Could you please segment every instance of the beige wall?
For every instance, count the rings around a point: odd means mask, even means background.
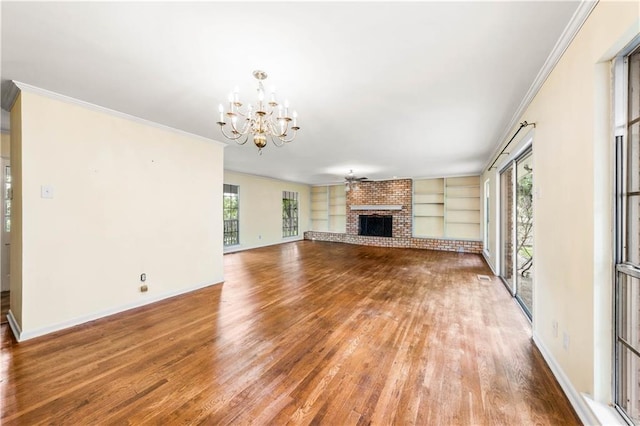
[[[10,134],[8,133],[4,133],[4,132],[0,134],[1,135],[0,156],[4,158],[9,158],[10,154]]]
[[[224,175],[224,184],[239,185],[240,235],[240,245],[227,248],[227,251],[241,250],[270,245],[303,238],[303,233],[310,229],[310,185],[289,182],[225,170]],[[282,238],[282,191],[297,191],[299,198],[299,237]]]
[[[14,287],[20,285],[22,292],[22,314],[18,321],[25,338],[200,287],[221,282],[223,278],[222,253],[222,203],[223,147],[219,143],[138,122],[79,105],[23,91],[20,103],[22,123],[11,130],[22,133],[20,150],[13,149],[14,172],[21,180],[22,223],[16,222],[14,238],[20,239],[22,256],[21,282],[12,267],[12,298]],[[41,188],[44,184],[53,188],[53,199],[41,198]],[[139,291],[141,273],[146,273],[149,291],[143,294]],[[15,253],[21,249],[14,239]]]
[[[613,198],[612,139],[610,96],[611,91],[610,60],[640,31],[638,2],[604,2],[598,4],[520,120],[537,123],[533,138],[534,185],[538,194],[534,201],[535,232],[534,293],[533,331],[535,339],[577,392],[588,394],[605,403],[611,402],[612,314],[612,297],[611,203]],[[484,174],[482,181],[490,177],[492,190],[491,233],[496,236],[497,172],[493,170]],[[496,266],[497,238],[490,249],[489,262]],[[569,349],[563,349],[563,333],[569,336]],[[552,322],[558,321],[558,336],[553,335]]]
[[[12,186],[13,196],[11,218],[12,222],[9,267],[11,272],[10,279],[10,309],[11,315],[19,327],[23,322],[22,275],[22,201],[22,95],[18,95],[16,100],[10,113],[10,123],[12,131],[11,142],[12,146],[10,150],[12,156],[11,160],[12,164]]]

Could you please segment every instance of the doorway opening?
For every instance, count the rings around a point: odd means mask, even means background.
[[[0,297],[0,323],[7,323],[7,316],[10,306],[10,242],[11,220],[12,187],[11,176],[11,168],[9,159],[3,157],[1,163],[2,171],[0,181],[2,192],[0,206],[2,213],[2,229],[0,233],[1,237],[0,246],[0,286],[1,290]]]

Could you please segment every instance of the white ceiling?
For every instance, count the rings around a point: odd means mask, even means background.
[[[274,85],[298,112],[301,129],[296,140],[281,149],[269,144],[260,157],[252,144],[225,148],[225,169],[314,184],[337,182],[350,170],[373,179],[461,175],[481,172],[530,87],[579,4],[575,1],[485,2],[161,2],[65,2],[31,3],[3,1],[2,7],[2,87],[14,80],[223,142],[218,126],[218,104],[226,101],[230,90],[239,85],[241,101],[254,103],[255,87],[252,71],[261,68],[270,74],[265,86]]]

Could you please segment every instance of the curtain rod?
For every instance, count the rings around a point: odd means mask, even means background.
[[[488,171],[494,168],[495,164],[498,160],[501,155],[505,154],[504,150],[505,151],[521,130],[525,127],[532,125],[536,128],[536,123],[528,123],[527,121],[523,121],[518,129],[512,137],[507,143],[502,150],[496,157],[491,165],[487,170]]]

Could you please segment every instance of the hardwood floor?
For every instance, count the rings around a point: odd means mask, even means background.
[[[304,424],[533,425],[571,425],[580,423],[530,338],[530,326],[498,280],[479,281],[476,274],[491,274],[479,255],[403,249],[389,249],[320,242],[303,241],[225,255],[225,283],[19,344],[14,342],[6,325],[2,326],[1,368],[2,424]]]

